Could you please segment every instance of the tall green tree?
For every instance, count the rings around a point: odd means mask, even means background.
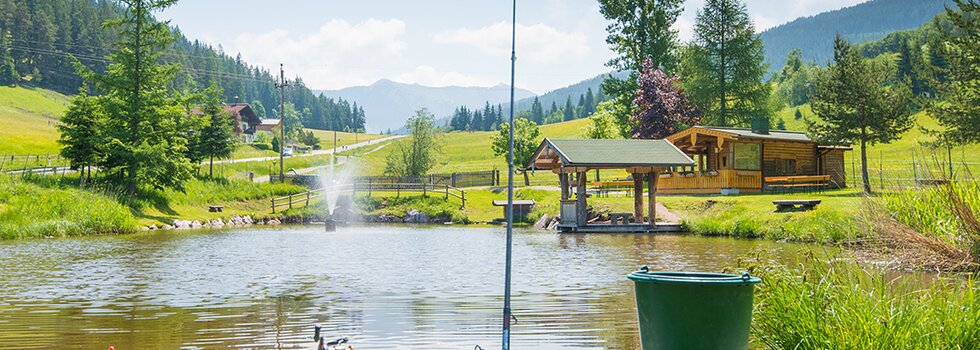
[[[793,49],[787,56],[786,63],[780,71],[773,77],[773,81],[777,84],[776,93],[783,101],[791,106],[798,106],[809,102],[809,98],[813,95],[815,88],[815,76],[816,72],[819,68],[815,65],[811,63],[808,64],[803,62],[801,49]]]
[[[839,36],[835,39],[834,50],[834,59],[832,65],[819,75],[816,93],[811,102],[813,111],[819,118],[820,122],[811,122],[808,126],[811,133],[816,135],[818,139],[835,144],[854,142],[860,143],[862,180],[865,193],[871,193],[867,162],[867,150],[869,146],[879,143],[888,143],[897,139],[914,124],[910,107],[911,99],[911,92],[907,84],[901,83],[890,86],[885,85],[893,74],[888,67],[877,65],[861,57],[858,51]]]
[[[203,92],[202,103],[200,110],[203,115],[203,124],[196,136],[196,140],[192,140],[189,148],[196,148],[191,151],[209,160],[209,167],[208,176],[213,178],[213,161],[215,157],[220,158],[230,157],[237,142],[234,136],[234,129],[233,120],[228,113],[224,111],[220,99],[224,92],[215,82]]]
[[[405,126],[411,135],[409,139],[398,143],[395,150],[389,154],[386,160],[385,174],[395,176],[405,176],[412,177],[424,175],[435,165],[441,147],[438,130],[435,125],[435,117],[425,108],[416,111],[416,116],[409,118]]]
[[[75,65],[80,74],[88,81],[94,84],[101,96],[99,100],[107,116],[103,131],[104,140],[102,168],[125,185],[128,193],[135,194],[139,186],[144,185],[156,188],[172,187],[181,188],[184,181],[190,176],[191,164],[185,156],[186,148],[185,132],[178,127],[182,113],[170,86],[179,67],[172,64],[160,64],[160,57],[175,38],[166,23],[155,21],[153,14],[173,5],[177,0],[123,0],[124,14],[120,19],[107,22],[105,27],[120,31],[117,49],[109,54],[109,64],[104,74],[95,73],[79,63]]]
[[[540,131],[538,125],[532,121],[525,118],[521,118],[514,121],[515,128],[514,141],[514,153],[515,171],[522,174],[524,178],[525,186],[529,186],[529,178],[528,173],[524,166],[529,162],[540,142]],[[508,157],[509,153],[509,147],[510,127],[509,123],[501,124],[499,132],[493,136],[491,148],[496,156]]]
[[[637,75],[642,69],[643,62],[648,59],[655,66],[670,72],[677,66],[678,32],[672,28],[683,10],[683,0],[599,0],[601,14],[612,23],[606,27],[608,34],[606,41],[617,56],[609,61],[606,65],[620,71],[627,71],[631,73],[626,79],[619,79],[609,76],[603,82],[601,90],[623,108],[617,108],[616,120],[622,135],[627,136],[633,126],[630,121],[633,111],[632,102],[635,98],[635,92],[637,88]]]
[[[618,134],[615,124],[615,108],[622,108],[611,101],[602,101],[598,106],[593,114],[589,116],[590,123],[583,135],[587,139],[610,139],[617,138]]]
[[[537,96],[535,96],[530,110],[531,114],[531,120],[540,125],[544,123],[544,112],[543,107],[539,100]]]
[[[704,115],[707,123],[723,126],[735,125],[740,126],[748,125],[753,117],[769,114],[770,85],[763,81],[768,69],[764,61],[764,51],[761,38],[756,33],[744,3],[738,0],[707,0],[705,6],[698,12],[694,29],[694,40],[683,49],[681,62],[682,84],[690,99]]]
[[[12,35],[9,30],[4,30],[0,27],[0,85],[15,85],[20,79],[16,69],[15,62],[11,52]]]
[[[100,145],[104,144],[100,130],[104,122],[104,112],[96,97],[88,96],[86,89],[82,88],[77,95],[72,98],[58,128],[60,134],[58,142],[61,146],[60,154],[71,161],[73,167],[82,171],[82,185],[86,179],[90,179],[91,167],[98,164],[101,158]]]
[[[568,96],[563,110],[563,120],[566,121],[570,121],[575,119],[575,108],[572,103],[571,98],[572,97]]]
[[[980,143],[980,2],[973,0],[954,0],[959,9],[947,8],[947,14],[954,27],[941,31],[948,44],[942,47],[941,54],[948,64],[948,81],[940,87],[941,100],[933,105],[929,111],[945,129],[940,133],[942,141],[948,144]]]

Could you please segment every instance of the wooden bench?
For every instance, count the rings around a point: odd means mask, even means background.
[[[219,205],[210,205],[208,208],[209,212],[223,212],[223,206]]]
[[[633,220],[633,213],[609,213],[610,221],[610,225],[618,225],[621,220],[624,226],[628,224]]]
[[[776,212],[796,211],[795,210],[807,211],[815,209],[816,206],[822,202],[821,200],[772,200],[773,204],[776,205]]]

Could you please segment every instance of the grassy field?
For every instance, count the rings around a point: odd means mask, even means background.
[[[935,130],[941,128],[935,120],[924,112],[915,114],[916,125],[899,139],[889,144],[881,144],[869,146],[868,151],[870,181],[876,189],[901,185],[911,185],[918,178],[928,178],[936,176],[943,170],[948,169],[948,160],[952,161],[955,174],[962,176],[968,172],[980,177],[980,144],[955,147],[950,150],[929,148],[926,144],[936,139],[925,130]],[[845,154],[846,171],[850,185],[860,184],[860,145],[854,145],[854,150]],[[795,108],[786,108],[776,115],[785,121],[788,130],[806,131],[806,124],[803,119],[798,120],[794,118]],[[799,108],[804,117],[813,120],[817,119],[807,104]]]
[[[441,135],[442,149],[437,159],[438,163],[429,173],[445,173],[490,170],[494,169],[503,170],[507,168],[506,158],[499,156],[494,156],[491,148],[492,138],[496,131],[488,132],[452,132]],[[541,138],[582,138],[589,121],[587,118],[565,122],[540,126]],[[365,175],[381,175],[384,170],[386,158],[396,147],[387,147],[380,151],[361,157],[359,172]],[[537,172],[533,177],[534,183],[545,183],[550,184],[554,182],[554,175],[549,172]],[[408,137],[394,142],[395,144],[409,141]]]
[[[67,97],[47,90],[0,86],[0,124],[4,125],[0,129],[0,155],[7,154],[25,155],[30,154],[58,154],[59,148],[57,143],[58,135],[56,126],[66,106]]]

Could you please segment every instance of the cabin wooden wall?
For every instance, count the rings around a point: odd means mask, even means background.
[[[816,160],[817,156],[816,144],[809,142],[802,142],[780,141],[767,140],[763,142],[763,166],[765,176],[788,175],[786,176],[801,175],[817,175],[817,167]],[[780,174],[777,170],[777,160],[781,159],[786,160],[795,160],[795,168],[792,173]]]
[[[822,164],[821,175],[831,175],[831,185],[840,188],[846,187],[846,179],[844,155],[844,150],[831,150],[823,155],[821,159]]]

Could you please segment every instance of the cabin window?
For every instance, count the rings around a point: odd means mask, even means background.
[[[736,143],[734,146],[734,167],[738,170],[761,170],[761,145],[756,143]]]
[[[796,159],[777,159],[776,162],[776,169],[777,175],[796,175]]]

